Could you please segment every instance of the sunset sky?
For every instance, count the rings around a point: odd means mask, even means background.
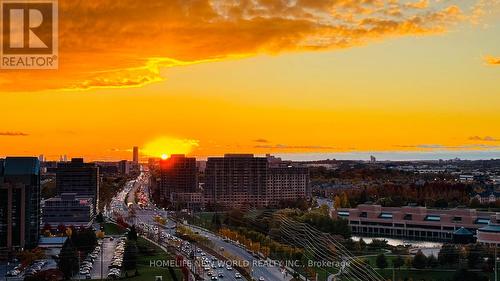
[[[500,151],[500,0],[282,0],[115,1],[59,0],[59,70],[13,71],[0,70],[0,101],[2,117],[0,124],[0,156],[45,154],[49,159],[56,159],[62,154],[85,157],[89,160],[130,158],[132,146],[137,145],[143,152],[143,156],[182,153],[198,156],[219,155],[230,152],[273,153],[321,153],[379,151],[464,151],[471,150]]]

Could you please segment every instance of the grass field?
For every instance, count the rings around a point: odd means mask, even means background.
[[[112,223],[102,223],[101,226],[103,228],[105,235],[121,235],[125,233],[126,231],[126,229],[116,224]]]
[[[428,269],[422,270],[418,270],[402,269],[400,270],[395,270],[395,280],[405,280],[405,278],[412,279],[416,281],[420,280],[431,281],[447,281],[452,279],[455,273],[454,271],[446,270],[435,269],[435,270]],[[387,279],[392,279],[392,273],[393,275],[392,269],[387,269],[383,270],[377,270],[378,273]],[[493,274],[489,275],[490,280],[494,280]]]
[[[124,280],[132,281],[155,280],[155,276],[162,276],[163,280],[174,281],[174,277],[172,276],[167,268],[150,266],[150,261],[167,261],[175,258],[167,254],[162,249],[146,240],[143,238],[139,237],[137,243],[138,248],[148,249],[148,254],[139,254],[136,264],[137,270],[139,272],[139,276],[133,276],[136,270],[129,270],[128,273],[131,277],[127,278],[124,278]],[[174,268],[174,273],[178,281],[182,281],[183,277],[181,272],[179,268]]]

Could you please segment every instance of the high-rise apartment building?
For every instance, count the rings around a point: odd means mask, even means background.
[[[70,162],[58,163],[56,174],[56,190],[58,195],[65,193],[74,193],[79,197],[83,197],[92,198],[92,202],[94,202],[94,212],[96,212],[99,201],[98,195],[99,193],[99,185],[100,181],[99,174],[99,167],[93,163],[84,163],[83,158],[73,158]]]
[[[196,192],[198,187],[197,174],[196,159],[179,154],[179,155],[174,154],[169,158],[160,161],[160,170],[159,193],[160,201],[168,204],[172,203],[171,198],[172,193],[192,193]]]
[[[206,204],[215,204],[227,206],[250,206],[261,207],[267,205],[267,197],[266,192],[268,165],[267,157],[255,157],[251,154],[227,154],[223,157],[209,157],[206,163],[204,193]]]
[[[298,199],[308,199],[311,195],[309,177],[309,169],[305,167],[295,167],[287,165],[282,166],[270,167],[268,171],[267,180],[267,188],[266,192],[267,198],[267,203],[271,206],[277,206],[283,201],[294,201]]]
[[[0,252],[4,253],[23,248],[33,248],[37,246],[39,237],[40,225],[40,161],[35,157],[8,157],[5,159],[0,159]]]

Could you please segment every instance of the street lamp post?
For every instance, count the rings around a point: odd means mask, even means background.
[[[495,281],[498,281],[497,274],[497,245],[495,245],[495,254],[494,261],[495,277]]]
[[[104,240],[101,245],[101,259],[100,274],[101,281],[103,280],[103,259],[104,245],[104,243],[105,245]]]

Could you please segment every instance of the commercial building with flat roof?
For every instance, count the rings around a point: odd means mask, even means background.
[[[424,207],[411,206],[399,207],[383,207],[379,205],[361,204],[355,208],[332,210],[332,216],[347,219],[350,227],[354,234],[369,236],[379,236],[396,237],[419,240],[449,241],[453,239],[453,233],[462,227],[476,234],[478,230],[489,225],[494,212],[483,212],[472,209],[461,208],[449,209],[428,209]]]
[[[477,230],[477,242],[483,244],[491,245],[496,247],[500,246],[500,213],[495,213],[497,214],[491,215],[489,223],[485,226]]]
[[[95,217],[94,207],[92,198],[84,197],[78,197],[76,193],[64,193],[60,195],[46,200],[45,199],[42,211],[43,216],[42,217],[43,224],[48,224],[52,227],[56,227],[61,224],[67,226],[72,225],[76,227],[79,226],[88,227]]]
[[[40,161],[35,157],[8,157],[5,159],[0,159],[0,252],[4,253],[25,248],[33,248],[37,246],[39,237],[40,225]]]
[[[97,209],[99,201],[98,197],[100,183],[99,172],[99,167],[94,163],[84,163],[83,158],[73,158],[70,162],[58,163],[56,174],[56,190],[58,195],[65,193],[74,193],[79,197],[83,197],[92,198],[95,213]]]

